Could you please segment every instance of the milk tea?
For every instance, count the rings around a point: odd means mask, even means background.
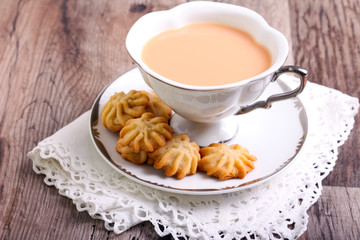
[[[145,64],[154,71],[163,76],[171,80],[188,85],[199,86],[213,86],[234,83],[253,77],[267,70],[271,65],[271,56],[269,51],[263,46],[256,42],[252,36],[245,32],[239,29],[221,24],[209,23],[194,23],[181,28],[165,31],[154,37],[147,42],[142,51],[142,58]]]

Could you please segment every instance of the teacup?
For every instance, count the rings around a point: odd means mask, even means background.
[[[228,117],[248,112],[256,108],[268,108],[272,102],[294,97],[302,91],[306,83],[307,70],[297,66],[283,66],[288,54],[289,49],[287,40],[280,32],[270,27],[260,15],[253,11],[243,7],[223,3],[195,1],[179,5],[169,10],[148,13],[139,19],[131,28],[126,39],[126,47],[130,56],[138,66],[145,81],[163,101],[173,109],[176,114],[172,121],[173,127],[179,131],[193,132],[195,128],[198,136],[200,132],[216,131],[219,127],[226,125],[228,130],[222,130],[223,135],[215,134],[217,139],[209,141],[219,141],[228,140],[235,131],[236,123],[229,124]],[[182,27],[194,23],[202,23],[204,22],[222,24],[240,29],[248,33],[260,44],[269,50],[272,60],[270,68],[257,75],[241,81],[224,85],[208,86],[197,86],[180,83],[167,78],[152,70],[142,59],[142,51],[146,43],[155,36],[165,31]],[[282,93],[271,96],[265,101],[255,101],[263,92],[270,82],[276,81],[281,74],[290,72],[298,75],[300,79],[298,87],[290,92]],[[221,121],[227,121],[224,125]]]

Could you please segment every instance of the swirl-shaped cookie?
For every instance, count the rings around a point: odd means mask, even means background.
[[[140,117],[146,110],[150,106],[148,93],[141,91],[132,90],[126,94],[123,92],[115,93],[108,101],[104,106],[101,112],[101,117],[103,125],[108,129],[112,131],[118,131],[122,129],[127,120]]]
[[[216,177],[222,180],[226,180],[232,178],[239,178],[241,179],[245,177],[247,173],[254,169],[254,165],[253,161],[256,161],[256,157],[250,154],[247,149],[237,144],[228,146],[229,145],[218,143],[214,143],[199,150],[202,157],[198,164],[198,169],[207,173],[207,175]]]
[[[150,160],[154,161],[154,167],[157,169],[164,169],[166,176],[171,176],[176,175],[178,179],[182,179],[186,176],[190,174],[195,174],[197,169],[198,161],[200,160],[199,147],[195,142],[190,142],[189,137],[185,134],[173,134],[172,139],[167,142],[165,146],[161,147],[148,155]]]
[[[153,113],[155,116],[164,117],[168,119],[171,117],[172,113],[172,109],[159,99],[159,97],[154,93],[148,93],[147,91],[147,94],[149,98],[149,106],[147,109],[147,111]]]
[[[130,161],[136,164],[142,164],[146,162],[148,158],[148,153],[145,151],[139,151],[138,153],[132,152],[129,146],[123,146],[118,142],[116,145],[116,149],[121,155],[123,159]]]
[[[141,151],[151,152],[162,146],[165,146],[167,140],[171,140],[172,136],[171,134],[173,130],[171,126],[168,125],[168,120],[163,117],[155,117],[151,112],[145,112],[140,118],[132,119],[128,120],[125,125],[120,132],[119,137],[118,143],[124,146],[128,145],[130,147],[131,151],[137,153]]]

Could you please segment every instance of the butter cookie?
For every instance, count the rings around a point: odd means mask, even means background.
[[[201,148],[200,153],[202,157],[199,162],[198,166],[199,170],[203,171],[207,173],[207,175],[216,177],[220,180],[226,180],[232,178],[239,178],[241,179],[245,177],[247,173],[254,169],[254,161],[256,161],[256,157],[250,154],[247,149],[237,144],[233,145],[228,145],[220,143],[213,143],[207,147]]]
[[[166,141],[172,138],[171,134],[173,130],[171,126],[168,124],[168,120],[163,117],[155,117],[151,112],[145,112],[140,118],[132,119],[128,120],[125,125],[120,132],[119,137],[118,143],[124,146],[128,145],[130,147],[131,151],[137,153],[141,151],[151,152],[162,146],[166,146]]]
[[[129,146],[123,146],[118,142],[116,145],[116,149],[121,155],[123,159],[130,161],[136,164],[142,164],[146,162],[148,158],[148,155],[146,151],[140,151],[136,153],[132,151],[131,150]]]
[[[160,99],[155,93],[148,93],[147,91],[147,94],[149,98],[149,106],[147,109],[147,111],[152,113],[156,116],[168,118],[169,120],[172,114],[172,109],[163,102]]]
[[[115,132],[120,131],[123,127],[127,120],[140,117],[144,113],[146,112],[146,108],[150,106],[149,102],[149,98],[148,94],[144,91],[132,90],[126,94],[123,92],[115,93],[107,102],[102,109],[101,113],[101,117],[103,125],[108,129]]]
[[[157,169],[164,169],[166,176],[171,176],[176,175],[178,179],[182,179],[186,176],[190,174],[195,174],[197,169],[198,161],[200,160],[199,147],[195,142],[190,142],[189,137],[185,134],[174,134],[171,140],[167,141],[166,145],[160,148],[149,154],[149,159],[153,159],[151,160],[154,161],[154,167]]]

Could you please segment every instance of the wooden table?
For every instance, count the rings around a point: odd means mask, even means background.
[[[70,200],[59,195],[54,187],[46,187],[41,176],[34,173],[31,162],[25,155],[40,141],[72,121],[91,107],[93,101],[102,88],[109,82],[125,72],[135,67],[125,50],[124,41],[129,28],[141,16],[151,11],[167,9],[185,1],[178,0],[134,1],[79,1],[71,0],[55,1],[45,0],[11,1],[2,0],[0,4],[0,191],[0,239],[154,239],[158,238],[151,224],[146,222],[132,228],[118,236],[111,232],[106,231],[102,221],[93,219],[86,213],[79,213]],[[341,91],[352,96],[360,97],[360,5],[358,0],[321,1],[305,0],[300,1],[280,0],[259,1],[261,0],[226,1],[227,2],[244,6],[259,12],[274,27],[284,33],[291,45],[291,51],[287,63],[300,65],[310,70],[309,80]],[[323,182],[322,197],[308,210],[309,218],[308,230],[299,239],[360,239],[360,129],[360,114],[347,142],[340,148],[337,162],[333,171]],[[169,235],[163,239],[172,239]]]

